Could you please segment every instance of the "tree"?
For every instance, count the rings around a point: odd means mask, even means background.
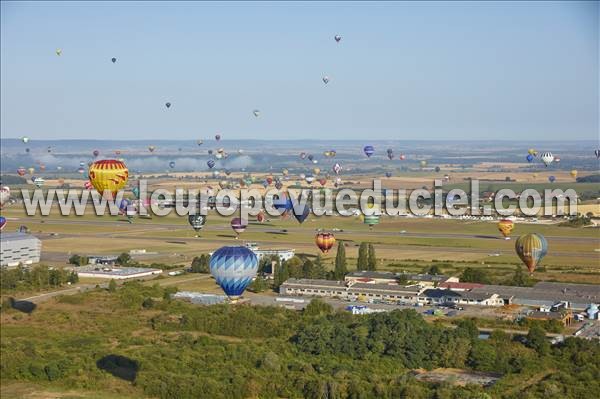
[[[313,263],[310,259],[306,259],[303,264],[302,267],[302,277],[304,278],[311,279],[316,278],[314,275],[315,267]]]
[[[373,245],[369,243],[368,248],[368,270],[372,271],[376,271],[377,262],[375,250]]]
[[[281,263],[278,259],[276,266],[274,267],[276,267],[274,275],[274,290],[278,290],[281,284],[286,281],[289,277],[289,270],[288,270],[286,262]]]
[[[111,292],[115,292],[117,288],[117,285],[115,280],[113,279],[111,279],[108,285],[108,291]]]
[[[304,310],[304,314],[308,316],[316,316],[332,314],[333,312],[333,307],[329,304],[318,298],[315,298],[308,304]]]
[[[267,281],[263,278],[259,276],[257,276],[248,287],[249,291],[257,293],[265,291],[268,287],[268,285]]]
[[[314,263],[314,265],[313,278],[318,279],[325,279],[327,274],[325,268],[323,264],[321,255],[319,254],[316,259]]]
[[[72,270],[67,279],[67,282],[74,284],[78,282],[79,281],[78,274],[75,272],[73,271]]]
[[[342,242],[338,244],[336,257],[335,259],[334,276],[336,280],[343,280],[347,272],[347,267],[345,251],[345,247]]]
[[[194,273],[208,273],[210,272],[209,261],[210,257],[205,254],[203,254],[199,256],[201,257],[195,257],[192,261],[191,267],[190,271]]]
[[[510,285],[517,286],[521,287],[528,286],[528,279],[524,273],[522,268],[519,264],[518,266],[516,266],[515,272],[510,283]]]
[[[288,271],[289,277],[294,278],[303,278],[303,263],[301,259],[297,256],[295,256],[284,262],[286,265]]]
[[[442,273],[442,271],[438,264],[433,264],[423,269],[423,273],[433,275],[441,275]]]
[[[535,350],[539,355],[545,355],[549,353],[550,349],[550,343],[547,338],[544,330],[541,326],[537,324],[533,324],[529,329],[527,337],[527,346]]]
[[[460,277],[460,280],[463,282],[477,283],[486,284],[490,284],[491,280],[487,272],[481,269],[477,269],[469,267],[466,267]]]
[[[154,301],[152,298],[148,297],[147,298],[146,297],[142,303],[142,307],[146,309],[152,308],[154,305]]]
[[[78,266],[88,265],[88,258],[84,256],[81,256],[77,254],[74,254],[69,258],[68,263],[71,264]]]
[[[116,263],[120,265],[124,266],[128,265],[131,261],[131,257],[128,253],[124,252],[117,257]]]
[[[357,270],[361,271],[362,270],[368,270],[368,245],[366,242],[362,242],[359,247],[357,265]]]

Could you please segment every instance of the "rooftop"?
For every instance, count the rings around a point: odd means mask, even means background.
[[[0,240],[3,242],[15,241],[28,240],[39,240],[38,238],[30,234],[17,232],[8,232],[4,233],[4,231],[0,236]]]
[[[160,269],[149,268],[131,267],[127,267],[109,268],[96,265],[90,265],[74,268],[77,273],[86,273],[103,274],[108,276],[112,275],[125,276],[129,276],[138,274],[143,273],[160,271]]]
[[[442,282],[447,280],[449,276],[441,275],[420,274],[402,273],[383,272],[373,271],[355,271],[347,274],[346,277],[359,278],[384,279],[397,279],[401,277],[406,277],[407,280],[420,281]]]

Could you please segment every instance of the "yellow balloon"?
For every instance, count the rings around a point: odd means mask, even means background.
[[[499,231],[501,232],[504,237],[508,237],[514,228],[514,222],[510,220],[504,219],[499,221],[498,226]]]
[[[321,168],[314,168],[313,171],[314,174],[317,175],[319,174],[321,170],[319,169]]]
[[[106,192],[114,195],[125,186],[128,180],[128,170],[126,166],[122,161],[116,160],[101,160],[93,163],[92,164],[89,169],[89,174],[90,182],[99,193],[103,195]]]
[[[578,173],[578,171],[576,170],[572,170],[571,169],[570,174],[573,178],[576,178]]]

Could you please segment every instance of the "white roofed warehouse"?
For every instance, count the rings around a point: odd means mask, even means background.
[[[36,237],[30,234],[14,232],[16,233],[4,233],[0,234],[0,267],[15,267],[20,265],[27,265],[39,263],[41,255],[41,249],[42,245],[40,240]]]

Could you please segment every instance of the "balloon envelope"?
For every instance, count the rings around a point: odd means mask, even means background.
[[[217,283],[229,297],[239,297],[250,283],[256,275],[258,268],[258,260],[256,255],[250,249],[240,246],[226,246],[220,248],[213,253],[210,260],[210,270]]]
[[[93,186],[100,194],[104,194],[106,192],[115,194],[125,186],[128,180],[128,170],[126,166],[122,161],[114,160],[102,160],[92,163],[89,169],[89,173],[90,181]]]
[[[514,222],[511,220],[505,219],[498,221],[498,228],[504,237],[508,237],[511,233],[514,228]]]
[[[200,231],[203,227],[206,221],[206,216],[198,214],[194,215],[188,215],[188,221],[192,228],[196,231]]]
[[[527,267],[530,273],[532,273],[545,255],[547,254],[548,246],[546,239],[541,234],[531,233],[519,237],[515,243],[515,250],[518,256]]]
[[[332,248],[336,241],[334,236],[332,233],[320,232],[316,234],[315,238],[315,242],[318,248],[324,253],[326,253]]]
[[[366,157],[371,157],[375,151],[373,146],[369,145],[368,145],[363,148],[364,153],[368,156]]]

